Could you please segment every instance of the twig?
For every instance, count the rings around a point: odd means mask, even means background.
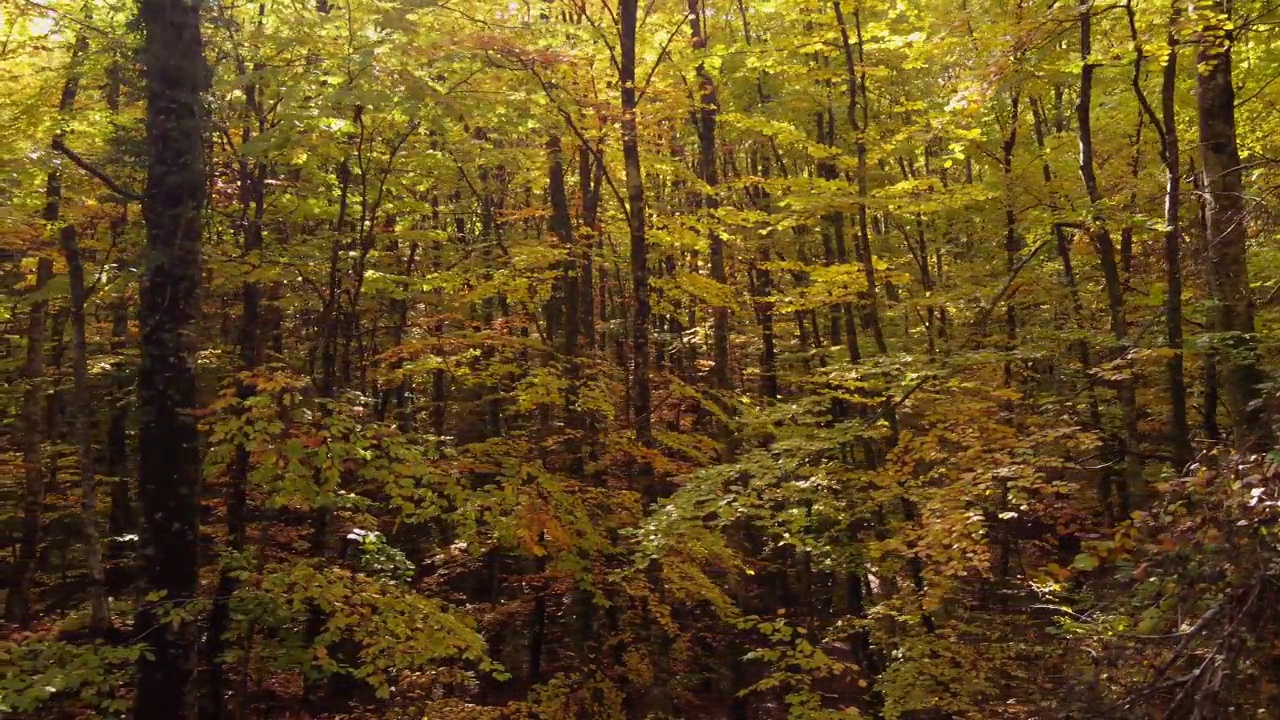
[[[679,22],[668,36],[659,53],[642,86],[638,88],[638,92],[636,102],[639,103],[647,92],[655,74],[664,59],[667,55],[671,43],[690,16],[690,12],[686,12],[681,18]]]

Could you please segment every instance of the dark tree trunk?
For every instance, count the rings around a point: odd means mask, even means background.
[[[697,175],[707,188],[702,197],[704,209],[708,211],[708,221],[714,224],[714,212],[720,205],[716,194],[719,181],[716,159],[716,139],[719,102],[715,83],[701,61],[695,70],[698,78],[698,108],[694,118],[699,144]],[[713,324],[712,341],[713,351],[712,380],[715,387],[722,390],[730,388],[729,369],[729,308],[722,305],[712,307]],[[709,258],[712,279],[721,285],[727,285],[728,279],[726,268],[724,236],[713,229],[709,234]],[[705,11],[701,0],[688,0],[688,6],[691,26],[691,38],[695,51],[705,51],[707,44],[706,28],[704,27]]]
[[[1011,273],[1017,264],[1022,245],[1017,229],[1017,216],[1014,198],[1015,194],[1013,172],[1014,155],[1017,143],[1018,126],[1020,119],[1020,91],[1014,88],[1010,101],[1010,123],[1007,135],[1002,145],[1001,166],[1005,184],[1004,210],[1005,226],[1004,250],[1006,258],[1005,273]],[[1017,311],[1012,299],[1007,298],[1005,302],[1005,328],[1006,352],[1010,353],[1010,358],[1016,348],[1017,336]],[[1013,385],[1013,361],[1007,358],[1004,365],[1004,383],[1006,387]]]
[[[16,561],[11,569],[5,611],[5,620],[19,627],[28,626],[31,595],[43,526],[44,480],[43,446],[45,423],[45,409],[44,347],[47,300],[39,299],[31,305],[27,320],[25,363],[23,369],[24,389],[19,423],[24,477],[21,530]],[[37,264],[35,293],[41,293],[53,276],[53,263],[50,257],[40,257]],[[60,193],[57,173],[50,173],[48,181],[50,203],[56,208]]]
[[[1249,287],[1246,252],[1247,220],[1241,160],[1237,143],[1232,58],[1234,31],[1225,25],[1232,13],[1233,0],[1218,0],[1199,21],[1206,23],[1198,58],[1197,95],[1200,159],[1206,208],[1207,273],[1215,310],[1212,316],[1213,330],[1223,336],[1218,361],[1223,399],[1232,421],[1234,442],[1241,451],[1260,452],[1274,444],[1260,399],[1259,386],[1263,379],[1258,357],[1254,323],[1254,306]]]
[[[221,720],[225,716],[227,696],[226,667],[223,659],[231,617],[230,599],[239,587],[232,567],[221,567],[213,605],[209,617],[205,655],[208,668],[208,698],[206,716],[208,720]],[[242,156],[238,164],[243,257],[254,258],[263,248],[262,220],[265,214],[266,166]],[[248,488],[251,465],[249,448],[242,444],[236,447],[228,469],[225,506],[228,549],[234,554],[242,552],[246,545],[248,525]],[[248,280],[241,285],[242,313],[238,342],[242,369],[252,371],[262,363],[262,334],[259,328],[262,318],[262,288],[257,280]],[[245,89],[245,105],[241,131],[241,148],[255,136],[254,119],[258,120],[256,132],[261,132],[263,124],[257,101],[257,87],[251,83]],[[242,382],[237,393],[242,403],[250,400],[256,391],[252,382]]]
[[[89,580],[88,587],[90,602],[90,632],[102,638],[108,634],[111,624],[107,599],[97,510],[95,473],[93,465],[92,426],[92,408],[87,402],[77,401],[71,407],[77,453],[85,554]],[[60,231],[60,245],[68,267],[70,311],[72,328],[72,364],[73,392],[76,398],[82,400],[91,397],[88,380],[86,325],[86,307],[88,294],[76,227],[68,223]]]
[[[169,621],[162,604],[192,600],[198,593],[199,492],[201,468],[197,423],[196,336],[200,307],[201,223],[205,186],[201,98],[206,75],[200,24],[200,3],[181,0],[140,0],[140,16],[146,37],[143,54],[147,92],[146,128],[150,153],[144,207],[147,237],[140,308],[141,346],[138,399],[140,422],[139,492],[142,510],[142,577],[146,591],[161,598],[141,604],[133,628],[145,650],[138,660],[134,720],[190,720],[196,713],[191,690],[197,640],[195,623],[189,620]]]
[[[136,531],[137,520],[131,500],[128,443],[128,426],[132,405],[132,388],[130,365],[121,357],[128,347],[129,319],[132,302],[127,295],[113,303],[110,349],[116,358],[113,370],[113,407],[107,431],[107,475],[112,478],[110,494],[111,502],[108,517],[108,537],[114,539]],[[106,106],[113,115],[119,112],[119,103],[123,88],[124,66],[118,58],[107,67]],[[126,207],[119,218],[111,224],[113,243],[118,242],[125,229],[128,218]],[[109,557],[121,556],[127,547],[123,542],[115,541],[107,546]],[[125,578],[127,583],[132,583],[132,573],[128,573]]]
[[[1083,336],[1086,329],[1082,299],[1076,279],[1069,238],[1062,225],[1054,225],[1053,230],[1056,250],[1063,267],[1063,278],[1071,303],[1072,320]],[[1102,430],[1101,411],[1095,386],[1090,346],[1083,337],[1071,343],[1080,364],[1089,399],[1090,422],[1095,430]],[[1035,139],[1042,158],[1041,168],[1045,186],[1051,186],[1053,179],[1052,171],[1046,151],[1046,130],[1048,125],[1043,106],[1033,97],[1030,102]],[[1055,199],[1054,208],[1059,207]]]
[[[1129,342],[1125,313],[1122,280],[1114,242],[1099,208],[1104,199],[1096,174],[1092,129],[1093,79],[1098,66],[1092,56],[1092,3],[1088,0],[1080,0],[1078,11],[1080,15],[1080,57],[1082,62],[1079,93],[1076,111],[1079,146],[1079,169],[1093,212],[1089,235],[1099,259],[1108,300],[1111,332],[1115,342],[1115,356],[1120,358],[1128,350]],[[1141,469],[1136,452],[1138,425],[1135,380],[1130,377],[1118,381],[1117,394],[1122,413],[1123,428],[1116,451],[1117,459],[1123,463],[1124,477],[1119,486],[1118,506],[1107,509],[1113,520],[1121,520],[1128,517],[1131,487],[1141,479]],[[1111,487],[1109,483],[1102,487],[1102,499],[1105,507]]]
[[[870,245],[869,226],[866,204],[868,186],[867,146],[865,136],[869,123],[869,110],[867,100],[864,46],[860,8],[854,9],[854,28],[856,35],[856,55],[840,0],[833,0],[832,6],[840,34],[845,67],[848,97],[847,118],[854,137],[857,160],[858,234],[856,240],[855,255],[862,265],[865,288],[859,295],[865,326],[870,329],[877,349],[881,354],[887,353],[887,346],[878,312],[877,280]],[[841,251],[843,228],[839,228],[837,236],[837,255],[843,255]],[[851,349],[851,360],[859,360]],[[846,317],[846,328],[851,324]]]
[[[1181,248],[1182,236],[1179,217],[1181,210],[1180,152],[1176,113],[1177,69],[1177,52],[1176,41],[1171,29],[1169,36],[1169,56],[1162,78],[1161,102],[1166,174],[1165,225],[1164,245],[1166,288],[1166,343],[1171,352],[1167,365],[1170,389],[1170,438],[1175,469],[1180,472],[1191,460],[1192,452],[1186,402],[1187,393],[1184,375]]]
[[[20,416],[24,473],[23,518],[16,563],[11,571],[5,614],[6,621],[25,627],[29,619],[30,600],[43,522],[42,512],[46,487],[44,476],[43,440],[53,437],[55,402],[52,392],[47,400],[42,397],[44,388],[44,349],[45,321],[48,301],[42,298],[33,303],[28,316],[26,356],[22,375],[26,382]],[[78,92],[84,55],[88,49],[88,38],[80,34],[73,43],[70,67],[62,88],[58,109],[61,115],[73,109]],[[62,189],[60,172],[53,170],[47,174],[43,220],[52,227],[61,219]],[[37,262],[36,292],[41,292],[53,276],[52,258],[40,257]],[[64,134],[60,130],[51,141],[55,148],[60,145]],[[74,228],[69,227],[60,231],[60,240],[70,231],[74,242]],[[56,459],[51,473],[56,473]]]
[[[88,296],[84,268],[75,225],[67,223],[59,231],[59,244],[68,268],[70,312],[72,328],[72,364],[73,392],[78,401],[71,405],[81,498],[84,550],[88,575],[88,591],[90,602],[89,632],[100,637],[107,636],[111,623],[107,599],[97,508],[95,473],[93,465],[92,428],[92,407],[86,402],[91,395],[88,385],[88,368],[86,326],[86,307]],[[80,36],[75,43],[69,75],[64,84],[59,104],[59,112],[65,115],[73,110],[79,92],[81,59],[88,48],[87,38]],[[57,219],[55,210],[50,215]]]
[[[641,162],[637,122],[636,56],[638,13],[638,0],[621,0],[619,4],[621,111],[621,135],[624,164],[632,282],[631,345],[631,416],[637,442],[645,453],[655,447],[652,433],[650,373],[650,336],[649,319],[651,311],[649,289],[648,246],[646,234],[646,197]],[[637,702],[640,696],[637,690],[628,690],[629,713],[670,714],[671,700],[666,642],[651,604],[660,601],[663,593],[661,562],[655,559],[650,562],[646,575],[650,584],[650,596],[644,601],[652,662],[652,682],[642,695],[645,702]],[[636,481],[648,504],[654,504],[663,494],[648,459],[637,462]]]
[[[632,281],[631,356],[631,414],[637,441],[646,447],[652,446],[649,368],[650,362],[650,339],[649,318],[650,314],[648,248],[646,236],[646,202],[640,154],[636,114],[637,92],[635,85],[637,0],[622,0],[620,7],[621,33],[621,65],[620,69],[622,118],[622,146],[624,161]]]
[[[604,173],[604,163],[596,160],[589,147],[582,145],[579,149],[579,177],[581,201],[581,232],[586,236],[580,254],[579,291],[580,329],[585,347],[592,350],[596,347],[596,308],[593,245],[599,243],[600,235],[597,218]]]
[[[132,402],[130,397],[132,386],[125,360],[117,359],[113,374],[113,400],[114,406],[109,423],[107,435],[107,473],[112,479],[110,509],[108,519],[108,533],[111,538],[116,538],[134,531],[136,524],[130,490],[128,442],[128,424]],[[112,311],[112,325],[110,347],[113,354],[120,354],[125,351],[128,340],[128,319],[130,303],[126,298],[118,301]],[[121,546],[119,543],[108,547],[109,554],[115,554]]]
[[[1182,234],[1180,219],[1181,204],[1180,147],[1176,117],[1176,98],[1178,75],[1178,42],[1174,30],[1182,14],[1182,6],[1175,0],[1171,6],[1166,42],[1168,55],[1162,74],[1159,117],[1141,87],[1141,73],[1144,56],[1140,51],[1135,57],[1132,84],[1142,110],[1154,126],[1159,139],[1160,155],[1166,178],[1164,213],[1165,231],[1163,236],[1166,286],[1165,314],[1166,346],[1170,352],[1166,365],[1169,384],[1170,422],[1169,437],[1172,461],[1176,471],[1182,471],[1191,460],[1192,452],[1186,404],[1186,389],[1184,373],[1181,248]],[[1125,5],[1131,38],[1137,45],[1139,38],[1135,14],[1131,1]]]

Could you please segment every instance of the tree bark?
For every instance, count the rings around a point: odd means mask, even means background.
[[[882,354],[887,353],[887,345],[879,318],[877,280],[870,245],[869,227],[866,203],[868,195],[868,175],[866,134],[869,124],[869,110],[867,100],[864,46],[860,7],[855,9],[853,14],[856,37],[856,56],[840,0],[833,0],[832,6],[840,34],[845,65],[848,94],[847,119],[853,134],[857,159],[858,236],[856,240],[855,255],[862,265],[865,288],[859,295],[866,327],[870,328],[877,350]],[[837,237],[838,254],[843,229]]]
[[[113,408],[107,432],[107,474],[112,478],[110,511],[108,517],[108,533],[111,538],[117,538],[128,533],[134,532],[136,524],[130,490],[128,439],[128,425],[132,404],[130,397],[132,390],[129,370],[124,360],[117,358],[113,372]],[[127,346],[130,301],[122,297],[112,310],[112,325],[110,347],[112,354],[123,353]],[[120,542],[109,546],[109,554],[117,555]]]
[[[1018,127],[1020,119],[1020,91],[1015,87],[1010,98],[1010,122],[1008,132],[1002,145],[1001,168],[1005,186],[1004,210],[1005,228],[1004,248],[1006,259],[1006,274],[1011,273],[1018,262],[1018,254],[1022,248],[1022,243],[1017,231],[1017,216],[1014,197],[1013,161],[1017,143]],[[1011,298],[1005,298],[1005,351],[1012,357],[1017,341],[1017,310]],[[1007,358],[1004,364],[1004,385],[1009,388],[1013,383],[1013,361]]]
[[[1055,224],[1052,230],[1058,255],[1063,267],[1063,278],[1071,303],[1072,318],[1077,328],[1083,334],[1086,329],[1083,304],[1075,274],[1070,241],[1063,226]],[[1071,343],[1079,361],[1089,399],[1090,423],[1095,430],[1101,430],[1102,424],[1101,412],[1093,371],[1093,364],[1089,342],[1083,337]],[[1053,176],[1046,148],[1046,131],[1048,124],[1042,104],[1033,97],[1030,102],[1035,139],[1042,158],[1041,164],[1042,174],[1046,187],[1052,187]],[[1059,209],[1055,200],[1054,209]]]
[[[637,117],[636,56],[638,9],[638,0],[619,0],[620,53],[619,74],[621,86],[621,134],[624,163],[632,284],[631,350],[631,415],[636,438],[642,452],[651,452],[655,446],[652,434],[650,372],[650,311],[648,253],[646,230],[646,200],[639,146]],[[668,651],[652,607],[663,595],[661,562],[655,558],[649,564],[646,574],[651,589],[644,602],[649,638],[653,677],[642,703],[628,702],[632,713],[644,712],[660,717],[671,714],[671,704]],[[637,469],[637,481],[648,505],[652,505],[664,494],[654,476],[653,467],[648,459],[640,459]]]
[[[631,414],[637,440],[644,447],[652,447],[651,416],[651,394],[649,378],[650,352],[649,318],[650,314],[648,247],[646,236],[646,201],[640,155],[636,113],[637,103],[637,89],[635,85],[637,0],[622,0],[620,5],[621,47],[620,71],[622,120],[622,147],[624,162],[632,282],[631,355]]]

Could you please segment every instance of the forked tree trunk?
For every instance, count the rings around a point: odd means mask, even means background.
[[[1079,144],[1079,169],[1092,209],[1088,233],[1099,259],[1108,301],[1110,328],[1115,344],[1116,360],[1128,352],[1129,342],[1120,269],[1112,236],[1099,207],[1104,200],[1096,173],[1092,121],[1093,79],[1098,66],[1092,55],[1092,15],[1094,11],[1092,0],[1080,0],[1078,7],[1079,15],[1081,74],[1076,113]],[[1115,488],[1119,495],[1116,506],[1109,507],[1112,484],[1105,480],[1100,488],[1102,502],[1114,522],[1128,517],[1132,487],[1141,479],[1141,468],[1136,451],[1138,425],[1135,381],[1133,377],[1126,377],[1118,381],[1117,393],[1122,415],[1123,427],[1116,453],[1118,460],[1123,463],[1123,478]]]

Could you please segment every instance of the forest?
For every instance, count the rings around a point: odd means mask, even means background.
[[[0,0],[0,718],[19,720],[1198,720],[1280,717],[1280,686],[1280,192],[1280,3],[1251,0]]]

